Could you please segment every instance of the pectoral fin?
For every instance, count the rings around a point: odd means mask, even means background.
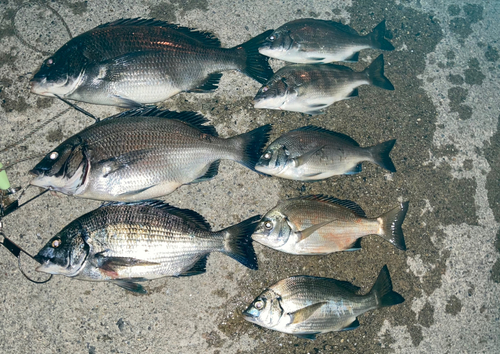
[[[289,324],[289,325],[293,324],[297,324],[303,322],[313,315],[317,310],[327,303],[328,302],[320,302],[303,308],[294,312],[290,313],[289,314],[291,320]]]
[[[321,223],[317,224],[316,224],[305,229],[300,232],[300,241],[298,242],[301,242],[312,234],[319,229],[328,224],[332,222],[333,222],[333,220],[329,220]]]
[[[143,266],[158,265],[159,263],[142,260],[130,257],[110,257],[106,256],[101,253],[95,255],[97,263],[97,267],[104,273],[113,278],[118,276],[117,270],[120,268],[136,266]]]
[[[318,147],[313,149],[307,152],[302,155],[295,158],[293,158],[295,168],[305,164],[307,161],[319,151],[323,149],[326,146],[320,146]]]

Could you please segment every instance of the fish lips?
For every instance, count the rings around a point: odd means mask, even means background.
[[[245,320],[249,322],[258,324],[259,323],[258,319],[260,314],[258,310],[252,307],[250,307],[248,308],[242,312],[242,315]]]

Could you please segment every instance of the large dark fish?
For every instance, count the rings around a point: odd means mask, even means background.
[[[97,104],[130,107],[162,101],[182,91],[206,92],[215,90],[224,70],[239,70],[261,83],[266,82],[273,74],[265,56],[258,54],[258,46],[271,30],[233,48],[221,48],[219,40],[210,33],[187,28],[152,19],[123,19],[101,25],[72,39],[59,49],[54,55],[47,59],[31,81],[31,92],[47,96],[58,96],[74,100]]]
[[[399,249],[406,250],[403,232],[401,227],[408,209],[409,202],[404,202],[399,206],[375,218],[367,218],[363,210],[355,202],[320,195],[309,196],[289,199],[279,203],[264,215],[252,237],[256,241],[273,249],[292,254],[303,255],[314,255],[327,254],[347,250],[357,250],[361,248],[360,238],[369,235],[378,235]]]
[[[392,290],[392,284],[387,266],[384,266],[371,290],[365,295],[356,295],[359,288],[347,282],[333,279],[308,276],[294,276],[280,281],[262,292],[243,313],[245,319],[262,327],[294,335],[301,338],[315,339],[318,334],[334,331],[354,330],[360,325],[357,316],[374,309],[392,306],[404,302],[404,298]]]
[[[346,135],[314,126],[307,126],[287,132],[274,141],[267,147],[257,163],[254,169],[265,174],[296,180],[311,181],[324,179],[335,175],[354,174],[361,172],[362,168],[362,162],[368,161],[378,165],[392,172],[397,171],[389,155],[396,141],[392,140],[373,146],[363,148],[354,140]]]
[[[358,96],[358,87],[364,85],[372,85],[388,90],[394,90],[394,86],[384,75],[384,63],[383,56],[379,55],[364,71],[357,72],[345,66],[330,64],[319,65],[313,64],[304,64],[288,65],[278,70],[264,86],[260,88],[254,99],[254,108],[260,108],[293,111],[314,115],[323,113],[324,109],[336,102]]]
[[[134,201],[155,198],[170,193],[182,185],[209,179],[217,174],[220,159],[234,160],[253,170],[267,140],[271,125],[266,125],[241,135],[226,139],[218,138],[214,126],[201,125],[208,121],[202,116],[194,112],[182,112],[164,111],[154,108],[141,108],[110,117],[88,127],[65,141],[43,158],[31,172],[36,175],[31,184],[70,195],[98,200],[119,201]]]
[[[393,45],[384,38],[386,34],[385,20],[375,27],[372,33],[365,36],[359,35],[357,31],[346,25],[337,22],[313,19],[299,19],[284,24],[273,32],[259,48],[260,53],[273,58],[296,63],[327,63],[339,61],[357,61],[360,50],[369,48],[387,50],[394,50]]]
[[[69,224],[49,241],[34,258],[42,264],[36,269],[41,272],[63,275],[81,280],[92,281],[109,281],[132,291],[144,293],[144,288],[135,282],[170,276],[188,276],[204,273],[208,255],[215,251],[224,253],[252,270],[257,268],[257,261],[250,238],[259,216],[252,217],[238,224],[216,232],[210,231],[210,226],[202,216],[191,210],[179,209],[159,201],[147,201],[134,203],[114,203],[108,204],[82,216]]]

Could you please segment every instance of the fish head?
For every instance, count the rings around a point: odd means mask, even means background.
[[[292,86],[287,83],[287,79],[279,76],[275,76],[268,81],[265,85],[261,87],[254,98],[254,108],[279,109],[284,109],[284,106],[290,101],[297,96],[296,90],[292,88]]]
[[[290,155],[289,151],[284,145],[277,142],[273,142],[260,157],[255,167],[256,170],[262,173],[271,175],[276,176],[281,174],[290,163],[293,163],[293,159]]]
[[[37,271],[52,274],[70,276],[76,276],[82,268],[87,258],[90,248],[85,240],[87,239],[85,231],[79,222],[75,221],[66,227],[49,241],[37,254],[34,259],[41,264],[36,269]]]
[[[258,225],[252,236],[253,240],[271,248],[276,249],[285,245],[292,233],[292,229],[287,217],[278,210],[277,209],[273,209],[264,216]]]
[[[69,195],[78,194],[80,188],[85,185],[90,167],[90,160],[87,154],[88,152],[84,145],[78,139],[70,138],[48,154],[29,172],[36,176],[31,182],[32,185],[57,191]]]
[[[250,322],[266,328],[271,328],[277,326],[284,314],[284,311],[281,305],[281,296],[272,290],[271,289],[267,289],[259,295],[243,312],[244,319]]]
[[[282,58],[284,53],[292,49],[296,44],[292,36],[292,32],[287,28],[279,28],[274,31],[263,41],[259,47],[259,53],[266,56],[278,59]]]
[[[81,49],[77,47],[70,41],[52,56],[45,60],[39,70],[30,81],[31,92],[40,95],[53,97],[56,95],[63,97],[67,96],[73,92],[78,86],[86,65],[87,60],[82,54]]]

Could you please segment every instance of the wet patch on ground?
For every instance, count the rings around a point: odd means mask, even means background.
[[[448,11],[451,16],[458,16],[451,19],[449,25],[450,31],[458,35],[463,39],[467,38],[467,37],[473,33],[471,25],[477,23],[483,19],[483,8],[481,5],[471,4],[465,4],[462,9],[457,5],[449,5]]]
[[[451,296],[446,305],[445,310],[446,313],[451,314],[455,316],[460,312],[462,308],[462,304],[460,300],[454,295],[452,296]]]
[[[365,86],[360,89],[359,98],[337,103],[327,109],[326,114],[313,117],[291,112],[266,111],[266,120],[273,123],[273,139],[285,132],[309,124],[317,125],[349,135],[363,146],[372,145],[396,137],[398,141],[391,155],[398,171],[391,175],[377,166],[365,162],[362,173],[352,176],[345,176],[312,183],[282,180],[282,199],[311,194],[324,194],[355,201],[363,207],[368,216],[375,217],[397,205],[399,197],[410,201],[410,208],[403,227],[408,247],[407,253],[398,251],[377,236],[363,238],[361,251],[340,253],[321,257],[296,257],[265,249],[260,251],[259,258],[272,259],[272,263],[263,261],[259,270],[241,289],[253,289],[253,294],[241,293],[246,302],[239,308],[235,305],[242,301],[235,298],[233,307],[230,300],[226,310],[236,313],[218,328],[230,337],[242,331],[252,337],[267,342],[254,350],[265,353],[268,347],[283,348],[275,353],[306,352],[324,353],[327,345],[341,353],[363,347],[365,352],[391,352],[387,348],[393,340],[388,333],[385,343],[379,343],[377,335],[385,319],[395,326],[406,326],[415,347],[423,340],[422,327],[430,327],[434,322],[434,305],[427,303],[417,315],[411,308],[411,299],[429,295],[440,286],[450,252],[439,247],[445,235],[441,229],[441,225],[466,223],[476,226],[477,220],[474,198],[476,183],[471,179],[454,179],[447,163],[436,166],[428,162],[430,155],[446,160],[453,159],[458,152],[450,145],[437,150],[432,143],[437,113],[431,101],[421,88],[418,76],[424,71],[426,54],[432,51],[441,38],[441,29],[431,14],[420,13],[389,1],[375,4],[361,1],[351,8],[352,27],[365,34],[390,12],[391,17],[385,17],[396,47],[406,46],[407,50],[384,54],[387,75],[397,89],[392,93]],[[395,289],[407,299],[404,304],[376,311],[373,315],[364,314],[359,317],[361,325],[356,331],[320,335],[316,341],[308,342],[253,326],[245,328],[240,312],[266,287],[287,276],[301,274],[330,277],[349,281],[363,288],[362,293],[366,293],[372,286],[378,271],[384,264],[388,264]],[[418,257],[429,269],[421,279],[407,269],[407,257]],[[364,61],[350,67],[360,70],[366,65]],[[464,102],[459,94],[456,102]],[[379,53],[368,53],[372,58]],[[455,59],[450,53],[449,61]]]

